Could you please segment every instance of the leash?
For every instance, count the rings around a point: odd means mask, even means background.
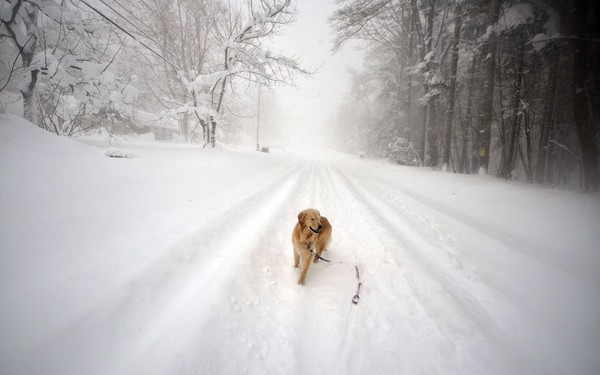
[[[360,280],[360,276],[358,267],[359,266],[355,265],[356,275],[356,277],[358,281],[358,285],[356,293],[352,299],[352,303],[356,305],[358,304],[360,298],[359,294],[362,284]]]
[[[360,276],[359,269],[357,265],[354,265],[356,273],[356,277],[358,282],[357,290],[351,301],[354,305],[358,305],[360,298],[359,294],[362,286],[362,282],[360,280]],[[320,256],[311,248],[310,244],[309,243],[307,247],[309,251],[309,252],[319,259],[330,263],[331,261]],[[347,263],[341,261],[338,263],[342,264],[346,264]]]
[[[310,244],[308,244],[308,249],[313,255],[319,259],[324,261],[327,262],[331,262],[331,261],[320,256],[315,252],[312,249]]]

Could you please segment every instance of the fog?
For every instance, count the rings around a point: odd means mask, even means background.
[[[350,76],[347,70],[348,67],[359,70],[363,63],[363,51],[351,44],[334,53],[332,41],[336,35],[327,21],[336,9],[334,1],[312,0],[304,0],[297,3],[297,18],[295,22],[282,29],[282,33],[274,37],[269,46],[275,53],[280,52],[284,55],[295,57],[304,68],[316,72],[310,76],[296,75],[293,86],[277,86],[263,91],[263,102],[267,108],[269,103],[275,101],[277,108],[261,110],[264,121],[272,121],[281,127],[282,143],[291,148],[304,147],[318,148],[334,146],[332,130],[340,106],[350,89]],[[265,137],[270,136],[266,132]]]

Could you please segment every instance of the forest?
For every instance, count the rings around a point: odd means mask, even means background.
[[[599,140],[600,126],[600,3],[586,0],[446,0],[338,0],[329,20],[333,32],[332,53],[350,44],[365,51],[367,61],[363,70],[349,70],[353,85],[332,124],[338,149],[374,158],[386,158],[400,164],[425,166],[458,173],[481,174],[590,192],[600,188]],[[153,129],[159,138],[178,132],[188,141],[214,145],[216,136],[224,138],[235,131],[236,114],[256,100],[258,86],[290,85],[298,75],[309,76],[315,72],[293,57],[271,52],[265,45],[296,18],[296,1],[286,0],[234,1],[200,0],[6,0],[0,8],[0,112],[18,112],[41,127],[59,135],[76,136],[96,129],[110,136]]]
[[[494,0],[486,1],[394,0],[384,1],[355,0],[339,2],[339,8],[329,20],[337,32],[336,49],[351,40],[359,40],[367,49],[368,63],[364,72],[353,72],[353,88],[346,105],[338,114],[342,123],[353,124],[343,144],[377,157],[387,157],[401,164],[430,166],[461,173],[480,173],[562,187],[578,187],[587,192],[598,191],[600,171],[598,160],[600,102],[599,3],[591,1],[556,1],[552,0],[508,1]]]

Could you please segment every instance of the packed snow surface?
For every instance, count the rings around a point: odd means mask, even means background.
[[[0,374],[598,374],[600,368],[600,197],[503,181],[492,177],[458,175],[311,150],[298,154],[275,153],[265,154],[222,146],[212,149],[189,145],[128,141],[111,146],[56,137],[16,117],[1,116],[0,125]],[[294,268],[290,236],[300,209],[315,207],[333,224],[333,242],[324,256],[332,260],[311,266],[305,287],[296,284],[300,271]],[[359,305],[350,303],[358,285],[354,265],[358,265],[362,285]],[[127,158],[106,157],[117,150]]]

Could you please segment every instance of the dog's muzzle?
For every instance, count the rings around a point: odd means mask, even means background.
[[[319,234],[322,229],[322,225],[319,225],[317,229],[316,230],[309,226],[309,229],[313,232],[317,234]]]

